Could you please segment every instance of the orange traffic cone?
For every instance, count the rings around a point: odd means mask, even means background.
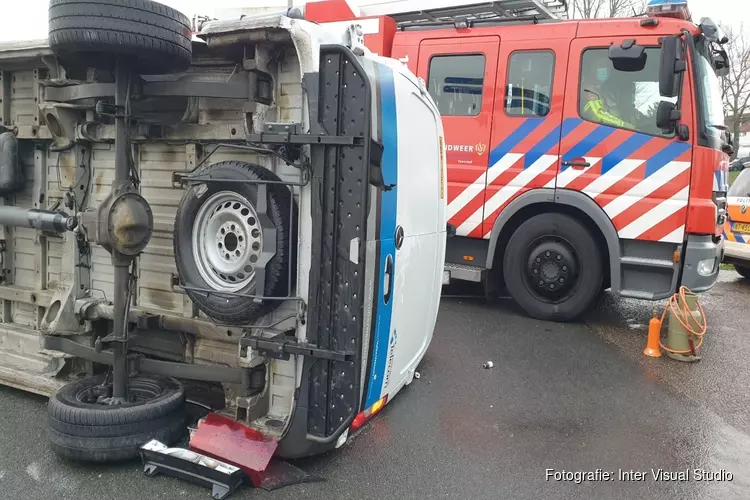
[[[662,356],[660,349],[660,339],[662,323],[655,313],[649,323],[647,346],[644,351],[644,355],[657,358]]]

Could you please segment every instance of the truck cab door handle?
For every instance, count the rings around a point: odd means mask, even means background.
[[[580,158],[575,158],[571,160],[563,160],[562,165],[564,166],[568,166],[575,169],[582,169],[590,167],[591,165],[584,157],[578,157]]]

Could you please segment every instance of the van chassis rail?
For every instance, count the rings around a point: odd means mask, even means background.
[[[242,385],[249,389],[252,369],[244,368],[237,368],[215,365],[209,365],[191,364],[153,359],[132,353],[128,353],[126,366],[129,374],[142,372],[192,380],[230,383]],[[42,348],[63,352],[96,363],[113,366],[115,362],[115,353],[108,350],[98,350],[93,347],[88,347],[68,338],[55,336],[42,336]]]
[[[244,337],[240,340],[240,344],[254,349],[270,358],[284,360],[288,360],[291,354],[305,356],[320,359],[335,361],[352,361],[355,357],[357,353],[346,351],[339,351],[322,348],[314,344],[308,343],[300,343],[285,333],[280,333],[270,337],[266,337],[254,336]]]

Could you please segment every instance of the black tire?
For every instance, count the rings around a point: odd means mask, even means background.
[[[521,224],[512,235],[505,251],[503,266],[505,280],[509,293],[527,314],[536,319],[562,322],[574,320],[592,305],[602,286],[602,258],[594,238],[583,224],[571,217],[563,214],[540,214]]]
[[[736,271],[744,278],[746,279],[750,279],[750,267],[735,264],[734,266]]]
[[[183,285],[219,291],[227,291],[210,285],[201,275],[192,248],[192,231],[202,205],[216,193],[225,192],[237,193],[255,207],[257,203],[258,184],[249,183],[232,183],[221,182],[207,184],[207,192],[201,192],[201,185],[197,185],[186,191],[177,210],[174,232],[174,251],[177,269]],[[267,216],[276,229],[276,253],[265,266],[265,283],[264,296],[285,296],[288,292],[288,275],[293,249],[296,244],[296,203],[290,207],[291,193],[287,186],[278,184],[267,184]],[[185,289],[192,301],[208,316],[220,322],[239,325],[251,323],[279,306],[279,300],[256,302],[251,298],[217,293],[204,293]],[[279,181],[277,176],[261,166],[239,161],[225,161],[201,168],[200,174],[211,173],[212,177],[225,179]],[[256,294],[254,281],[235,293],[246,295]],[[292,212],[290,221],[290,208]]]
[[[180,438],[185,429],[185,392],[181,383],[175,379],[152,375],[140,375],[129,379],[130,394],[143,394],[143,399],[115,406],[94,403],[92,396],[104,382],[104,376],[84,379],[65,385],[48,401],[48,433],[52,449],[61,457],[75,461],[103,462],[130,459],[138,456],[140,446],[153,438],[170,445]]]
[[[192,33],[191,22],[186,16],[171,8],[150,0],[51,0],[49,10],[49,42],[51,50],[66,64],[103,69],[112,69],[117,55],[127,59],[131,71],[140,74],[167,74],[185,71],[192,62]]]

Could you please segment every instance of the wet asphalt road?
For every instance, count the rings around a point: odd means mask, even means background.
[[[524,319],[508,300],[491,304],[475,299],[444,298],[433,343],[421,367],[421,377],[390,403],[381,415],[336,453],[295,463],[306,470],[325,478],[326,482],[294,486],[271,493],[246,489],[231,499],[267,498],[277,500],[308,498],[400,499],[409,498],[485,499],[750,499],[750,339],[750,284],[726,270],[714,290],[703,298],[709,320],[710,331],[700,364],[681,364],[665,358],[655,360],[642,357],[651,304],[634,301],[615,301],[607,294],[583,324],[566,325]],[[61,462],[49,452],[44,435],[45,399],[0,387],[0,499],[208,499],[208,490],[167,478],[145,478],[137,462],[117,466],[85,467]],[[545,469],[572,471],[647,471],[645,480],[584,483],[545,481]],[[733,481],[653,481],[650,469],[677,471],[699,468],[715,472],[725,470],[733,475]],[[483,361],[492,360],[495,368],[482,370]]]

